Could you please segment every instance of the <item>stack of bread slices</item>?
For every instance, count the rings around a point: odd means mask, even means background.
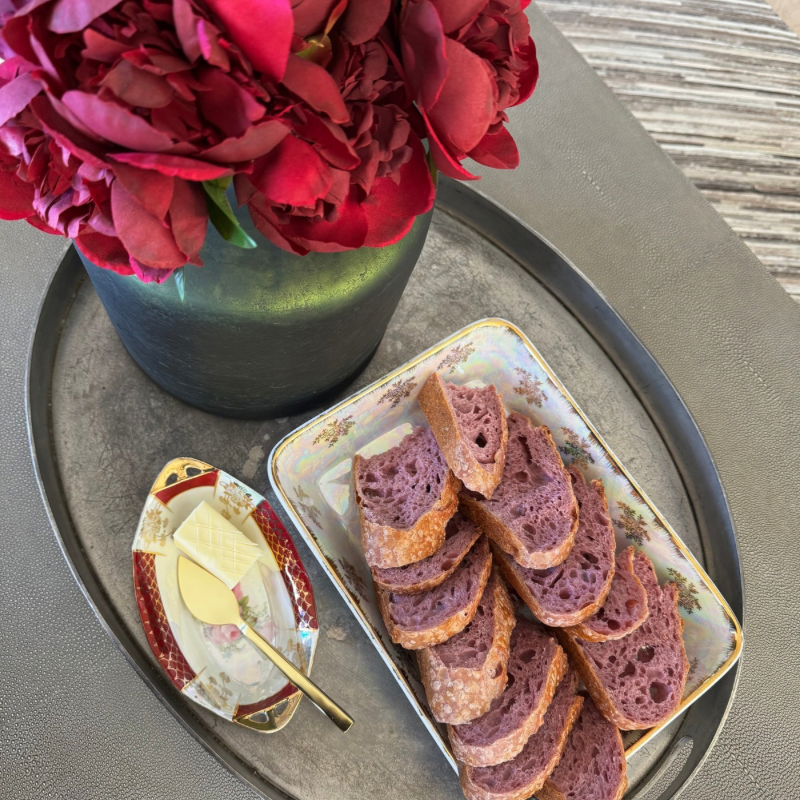
[[[629,547],[618,554],[602,481],[587,482],[578,468],[564,467],[548,428],[514,412],[507,418],[496,387],[455,386],[433,373],[418,398],[430,427],[418,427],[394,448],[370,458],[354,458],[354,480],[365,556],[372,570],[380,609],[393,642],[415,651],[433,717],[446,724],[465,796],[471,800],[521,800],[535,794],[544,800],[619,800],[626,789],[626,765],[620,730],[651,728],[670,717],[680,704],[688,670],[675,584],[659,585],[649,557]],[[515,613],[515,594],[530,611],[533,619]]]

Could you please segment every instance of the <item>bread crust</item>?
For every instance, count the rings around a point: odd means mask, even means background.
[[[441,493],[431,508],[420,517],[412,528],[405,530],[369,521],[364,512],[357,477],[361,456],[356,455],[353,462],[353,478],[356,502],[358,506],[361,529],[362,544],[367,562],[372,567],[391,568],[404,566],[434,554],[444,542],[446,525],[458,508],[458,493],[461,483],[449,469]]]
[[[570,800],[561,792],[547,779],[537,793],[538,800]],[[628,786],[627,775],[626,769],[622,771],[621,777],[622,779],[614,795],[606,800],[621,800]],[[624,753],[624,749],[620,729],[615,729],[615,737],[620,751]],[[625,764],[624,755],[623,756],[623,764]]]
[[[507,665],[510,653],[510,636],[516,621],[512,603],[504,583],[498,572],[494,570],[496,579],[494,585],[494,633],[490,647],[483,664],[477,669],[447,667],[430,647],[420,650],[417,655],[422,681],[433,716],[439,722],[456,725],[466,723],[486,713],[492,701],[502,693],[507,681]]]
[[[584,653],[578,642],[567,628],[555,628],[554,632],[568,655],[570,663],[580,676],[597,708],[606,719],[618,728],[624,730],[650,729],[661,723],[675,711],[677,704],[670,705],[659,720],[644,722],[627,718],[615,705],[612,698],[601,681],[593,663]],[[670,602],[674,603],[676,616],[678,607],[679,591],[677,585],[671,582],[663,585],[662,590],[671,593]],[[685,663],[684,676],[684,686],[688,667],[684,644],[683,649],[683,658]],[[683,633],[683,620],[678,616]]]
[[[530,736],[534,734],[542,724],[544,716],[552,700],[559,683],[564,677],[568,668],[567,656],[561,647],[556,647],[554,656],[549,666],[544,690],[536,707],[530,709],[529,715],[522,725],[504,737],[487,746],[465,744],[459,739],[457,733],[457,726],[448,726],[449,737],[454,756],[459,761],[472,766],[491,766],[512,759],[520,753]]]
[[[600,642],[621,639],[638,628],[649,617],[649,612],[646,593],[641,583],[633,570],[633,558],[635,554],[635,550],[632,546],[627,548],[620,554],[627,563],[626,568],[640,586],[643,597],[643,613],[634,626],[626,630],[609,634],[601,634],[589,628],[582,622],[568,628],[569,633],[576,638],[592,642]]]
[[[507,422],[501,396],[493,385],[490,386],[497,403],[501,428],[501,440],[492,470],[480,464],[473,454],[467,442],[459,431],[455,414],[444,387],[444,382],[438,373],[434,372],[421,389],[417,399],[433,432],[442,453],[450,469],[463,483],[466,488],[490,498],[502,478],[508,434]]]
[[[459,776],[462,789],[467,800],[525,800],[530,797],[542,787],[557,765],[565,748],[570,733],[582,710],[584,699],[581,695],[575,695],[567,715],[564,727],[560,733],[558,743],[551,759],[542,771],[531,779],[529,783],[514,792],[491,792],[482,787],[476,785],[472,780],[472,772],[475,768],[459,762]]]
[[[568,614],[561,614],[549,610],[542,606],[532,593],[523,578],[516,569],[509,556],[503,552],[499,552],[496,543],[492,542],[493,552],[495,556],[495,561],[506,580],[510,583],[533,613],[542,623],[552,627],[565,627],[579,624],[593,616],[604,603],[610,590],[616,564],[612,558],[611,569],[599,596],[596,601],[582,609],[578,609]],[[609,512],[602,481],[593,479],[591,486],[599,490],[606,516],[610,519]],[[613,531],[609,535],[613,536]]]
[[[440,644],[458,633],[469,624],[476,612],[491,572],[492,562],[491,552],[489,552],[480,574],[477,589],[469,605],[437,626],[421,630],[406,630],[396,625],[391,617],[389,598],[390,593],[375,586],[376,596],[382,617],[393,642],[409,650],[418,650]]]
[[[386,581],[382,581],[373,570],[373,578],[374,582],[380,589],[397,594],[415,594],[435,588],[453,574],[477,540],[482,535],[482,531],[476,525],[474,535],[469,539],[467,544],[453,564],[450,569],[446,570],[435,576],[427,580],[404,586],[397,586]]]

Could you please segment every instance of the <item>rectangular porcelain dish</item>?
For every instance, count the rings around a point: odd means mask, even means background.
[[[734,665],[742,650],[742,630],[731,609],[696,559],[612,452],[532,344],[515,325],[500,319],[484,319],[466,327],[341,403],[299,427],[276,445],[269,459],[269,478],[278,498],[352,610],[449,762],[456,767],[444,730],[432,719],[412,656],[391,642],[378,611],[368,566],[363,557],[358,516],[353,497],[351,467],[354,454],[371,455],[393,446],[415,426],[426,423],[415,397],[431,373],[438,370],[451,383],[496,384],[508,412],[517,411],[549,427],[566,464],[577,464],[587,479],[602,478],[620,550],[633,543],[652,559],[660,582],[675,580],[680,586],[680,610],[685,624],[684,635],[690,671],[681,705],[671,719],[646,732],[632,732],[625,741],[628,758],[710,688]]]

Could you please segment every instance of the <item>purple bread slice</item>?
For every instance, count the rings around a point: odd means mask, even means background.
[[[534,569],[545,569],[563,562],[572,548],[578,523],[578,507],[570,478],[565,470],[550,433],[546,426],[534,427],[527,418],[515,413],[508,417],[509,436],[503,478],[490,499],[478,499],[462,491],[461,499],[464,512],[474,520],[487,535],[524,567]]]
[[[611,523],[602,482],[596,479],[588,485],[580,472],[572,466],[568,471],[579,506],[579,521],[573,547],[566,559],[557,566],[541,570],[525,569],[495,546],[494,557],[504,576],[539,620],[549,626],[563,627],[577,624],[591,617],[603,604],[609,592],[614,573],[615,536]]]
[[[372,568],[373,579],[379,588],[399,594],[414,594],[429,590],[443,582],[453,573],[482,533],[476,524],[458,512],[447,523],[445,540],[441,548],[428,558],[400,567],[387,569],[379,568]]]
[[[393,642],[399,644],[408,649],[416,650],[440,644],[464,629],[474,617],[491,572],[492,557],[486,538],[481,536],[450,578],[427,592],[412,595],[387,592],[376,587],[378,605]]]
[[[446,524],[457,511],[459,482],[448,468],[430,429],[421,427],[416,429],[390,450],[366,459],[356,454],[353,465],[355,494],[361,522],[362,542],[366,559],[371,567],[395,568],[429,557],[439,549],[444,542]]]
[[[615,572],[610,591],[603,606],[590,619],[569,628],[571,634],[585,640],[597,642],[623,638],[641,625],[648,617],[647,595],[641,582],[632,569],[635,550],[632,545],[617,555]]]
[[[572,636],[568,629],[555,629],[556,633],[601,713],[612,723],[623,730],[651,728],[667,720],[678,708],[682,698],[689,667],[686,657],[683,638],[683,622],[678,611],[678,586],[672,582],[659,587],[651,560],[641,551],[634,556],[633,569],[646,591],[649,611],[647,620],[635,630],[621,639],[602,642],[588,642]]]
[[[619,800],[627,789],[626,762],[620,731],[602,716],[591,699],[586,697],[583,709],[569,736],[560,761],[544,785],[537,793],[539,800]]]
[[[459,770],[461,785],[467,800],[525,800],[539,790],[558,764],[567,742],[570,733],[581,712],[585,698],[576,694],[577,676],[571,669],[559,686],[538,731],[529,738],[522,751],[515,758],[497,765],[486,767],[474,767],[460,763]]]
[[[515,624],[514,610],[506,587],[497,570],[493,570],[473,618],[466,628],[442,644],[418,651],[418,661],[422,680],[433,716],[440,722],[452,724],[463,724],[484,714],[493,700],[501,694],[506,686],[511,632]]]
[[[443,381],[437,373],[433,373],[419,393],[418,400],[450,468],[469,490],[490,497],[502,478],[508,431],[501,397],[493,385],[480,388],[458,386]]]
[[[469,723],[447,727],[455,759],[471,766],[489,766],[510,760],[520,753],[528,740],[540,727],[546,711],[568,667],[566,656],[553,637],[537,623],[519,618],[511,636],[511,653],[507,668],[508,676],[506,688],[502,695],[494,700],[486,713]]]

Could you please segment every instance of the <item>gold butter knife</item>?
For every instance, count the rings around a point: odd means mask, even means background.
[[[202,622],[212,625],[235,624],[246,638],[264,653],[277,668],[306,696],[343,731],[347,731],[353,724],[353,719],[275,648],[251,628],[241,617],[238,602],[234,594],[223,582],[203,568],[183,556],[178,557],[178,582],[182,598],[189,611]]]

